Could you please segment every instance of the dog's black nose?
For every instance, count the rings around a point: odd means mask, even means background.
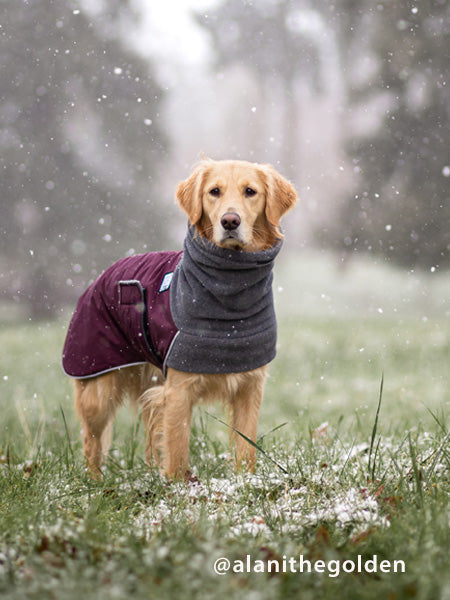
[[[221,224],[224,229],[230,231],[237,229],[241,223],[240,217],[237,213],[233,213],[229,212],[231,213],[226,213],[222,216],[221,220]]]

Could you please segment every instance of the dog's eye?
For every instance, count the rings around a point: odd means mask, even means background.
[[[252,197],[256,195],[257,194],[256,190],[255,190],[250,187],[246,187],[245,191],[245,195],[248,197]]]
[[[220,190],[217,186],[209,191],[209,194],[214,197],[219,197],[221,192],[220,191]]]

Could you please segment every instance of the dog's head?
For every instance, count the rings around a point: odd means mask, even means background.
[[[247,251],[256,251],[271,247],[282,235],[279,225],[280,218],[297,202],[297,195],[292,185],[271,166],[241,161],[214,161],[206,158],[200,162],[188,179],[179,184],[176,191],[176,196],[180,206],[187,214],[191,225],[195,226],[198,233],[217,245]]]

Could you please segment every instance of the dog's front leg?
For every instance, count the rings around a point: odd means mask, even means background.
[[[163,424],[164,436],[164,470],[167,477],[180,479],[184,477],[189,468],[189,445],[191,425],[192,409],[192,403],[182,386],[178,386],[172,387],[168,381],[165,386],[164,420]]]
[[[262,402],[265,378],[265,369],[263,369],[252,372],[252,375],[240,389],[231,403],[231,424],[233,428],[230,437],[230,442],[235,444],[235,462],[237,469],[245,465],[250,471],[254,472],[256,461],[256,448],[246,441],[239,432],[256,444],[257,437],[257,429],[260,407]]]

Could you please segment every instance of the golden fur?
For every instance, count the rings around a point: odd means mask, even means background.
[[[140,406],[147,436],[146,458],[149,463],[157,462],[168,477],[181,478],[189,472],[189,440],[193,405],[200,402],[222,401],[229,409],[231,426],[252,441],[256,441],[258,416],[263,394],[267,365],[252,371],[230,374],[195,374],[182,372],[169,368],[165,381],[159,368],[149,364],[122,368],[100,376],[75,381],[75,398],[77,411],[83,426],[84,442],[83,449],[88,468],[95,477],[100,475],[102,459],[107,453],[111,443],[114,416],[118,407],[127,397],[133,403]],[[178,185],[176,195],[178,202],[199,234],[220,246],[250,251],[258,251],[269,247],[282,236],[279,227],[279,219],[297,200],[296,192],[290,183],[280,176],[273,167],[240,161],[214,161],[205,159],[198,165],[189,178]],[[256,457],[254,447],[233,431],[230,440],[235,446],[235,462],[238,467],[244,464],[250,469],[254,469]],[[224,214],[238,219],[239,225],[229,229],[223,226]]]

